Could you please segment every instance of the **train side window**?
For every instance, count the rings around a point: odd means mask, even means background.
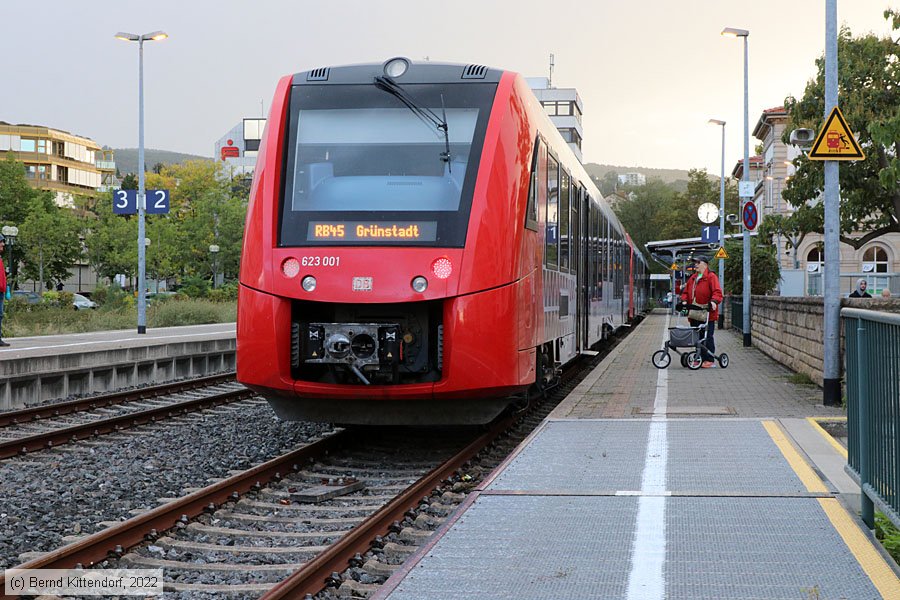
[[[545,249],[545,263],[548,268],[558,269],[558,244],[559,234],[558,230],[559,188],[559,162],[551,156],[548,158],[547,181],[547,207]]]
[[[605,235],[606,217],[598,205],[597,208],[597,217],[595,225],[595,241],[596,239],[594,259],[596,265],[597,281],[597,288],[596,299],[603,300],[604,269],[606,253],[605,248]]]
[[[586,247],[588,271],[587,275],[588,279],[589,295],[590,299],[596,299],[597,295],[597,286],[599,274],[597,268],[597,237],[596,237],[598,213],[597,209],[589,197],[587,198],[588,216],[586,237],[587,241]]]
[[[529,191],[525,219],[525,228],[538,232],[538,216],[537,212],[538,192],[538,160],[540,155],[541,145],[540,137],[535,139],[534,150],[531,165]]]
[[[569,229],[570,199],[571,179],[568,173],[563,169],[560,172],[560,186],[559,195],[560,199],[559,214],[559,265],[561,271],[568,271],[569,267]]]

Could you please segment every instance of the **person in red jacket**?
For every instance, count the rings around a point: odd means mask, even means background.
[[[0,233],[0,346],[8,346],[10,345],[2,340],[2,329],[3,305],[7,289],[7,281],[5,267],[2,258],[3,251],[5,250],[5,237]]]
[[[708,268],[709,258],[704,255],[698,255],[692,259],[695,271],[686,284],[681,295],[682,302],[710,308],[708,323],[707,336],[705,343],[705,348],[701,346],[702,368],[712,368],[715,364],[712,356],[715,352],[714,332],[719,313],[718,309],[723,297],[723,293],[720,282],[716,274]],[[695,327],[703,322],[689,319],[690,324]]]

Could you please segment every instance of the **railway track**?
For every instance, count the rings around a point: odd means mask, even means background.
[[[252,397],[253,393],[236,383],[231,373],[100,396],[0,413],[0,459],[7,458],[76,441],[83,440],[199,410]]]
[[[415,551],[465,498],[465,494],[507,456],[600,359],[595,357],[564,376],[560,386],[528,413],[508,416],[482,432],[428,432],[411,435],[408,430],[365,432],[350,430],[334,434],[263,464],[220,481],[21,565],[25,568],[120,567],[165,569],[166,591],[185,598],[204,593],[218,596],[284,598],[318,594],[322,598],[369,595]],[[330,498],[322,497],[332,492],[340,494]]]

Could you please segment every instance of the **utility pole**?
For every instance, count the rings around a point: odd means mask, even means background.
[[[548,85],[548,89],[552,89],[552,79],[554,67],[554,55],[552,52],[550,55],[549,72]]]
[[[834,160],[825,160],[824,165],[824,251],[825,255],[824,276],[824,337],[823,404],[827,406],[839,406],[841,402],[840,359],[840,293],[839,289],[840,267],[840,211],[839,162]],[[824,118],[827,119],[832,110],[838,105],[837,20],[837,9],[836,0],[826,0],[825,95]]]

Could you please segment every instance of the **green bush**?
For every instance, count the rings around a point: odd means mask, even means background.
[[[214,302],[231,302],[237,300],[238,291],[238,287],[237,283],[228,283],[218,288],[209,290],[207,295],[210,300]]]
[[[203,298],[207,296],[210,285],[210,282],[204,278],[196,276],[183,278],[182,285],[178,290],[179,294],[181,294],[191,298]]]
[[[137,312],[132,295],[121,293],[121,307],[113,308],[108,304],[99,310],[79,311],[44,303],[31,305],[18,299],[5,304],[3,327],[4,337],[16,337],[112,330],[133,329],[137,322]],[[161,327],[236,321],[236,302],[212,302],[208,300],[185,299],[176,301],[153,303],[148,310],[148,327]]]
[[[236,321],[236,304],[232,303],[228,304],[199,299],[166,302],[153,306],[149,318],[149,324],[153,327],[166,327]]]
[[[99,305],[101,309],[108,310],[115,310],[125,308],[129,305],[129,295],[117,284],[114,283],[108,286],[98,285],[92,293],[91,299]]]
[[[900,532],[886,516],[882,513],[876,511],[875,520],[875,534],[885,548],[895,561],[900,562]]]

